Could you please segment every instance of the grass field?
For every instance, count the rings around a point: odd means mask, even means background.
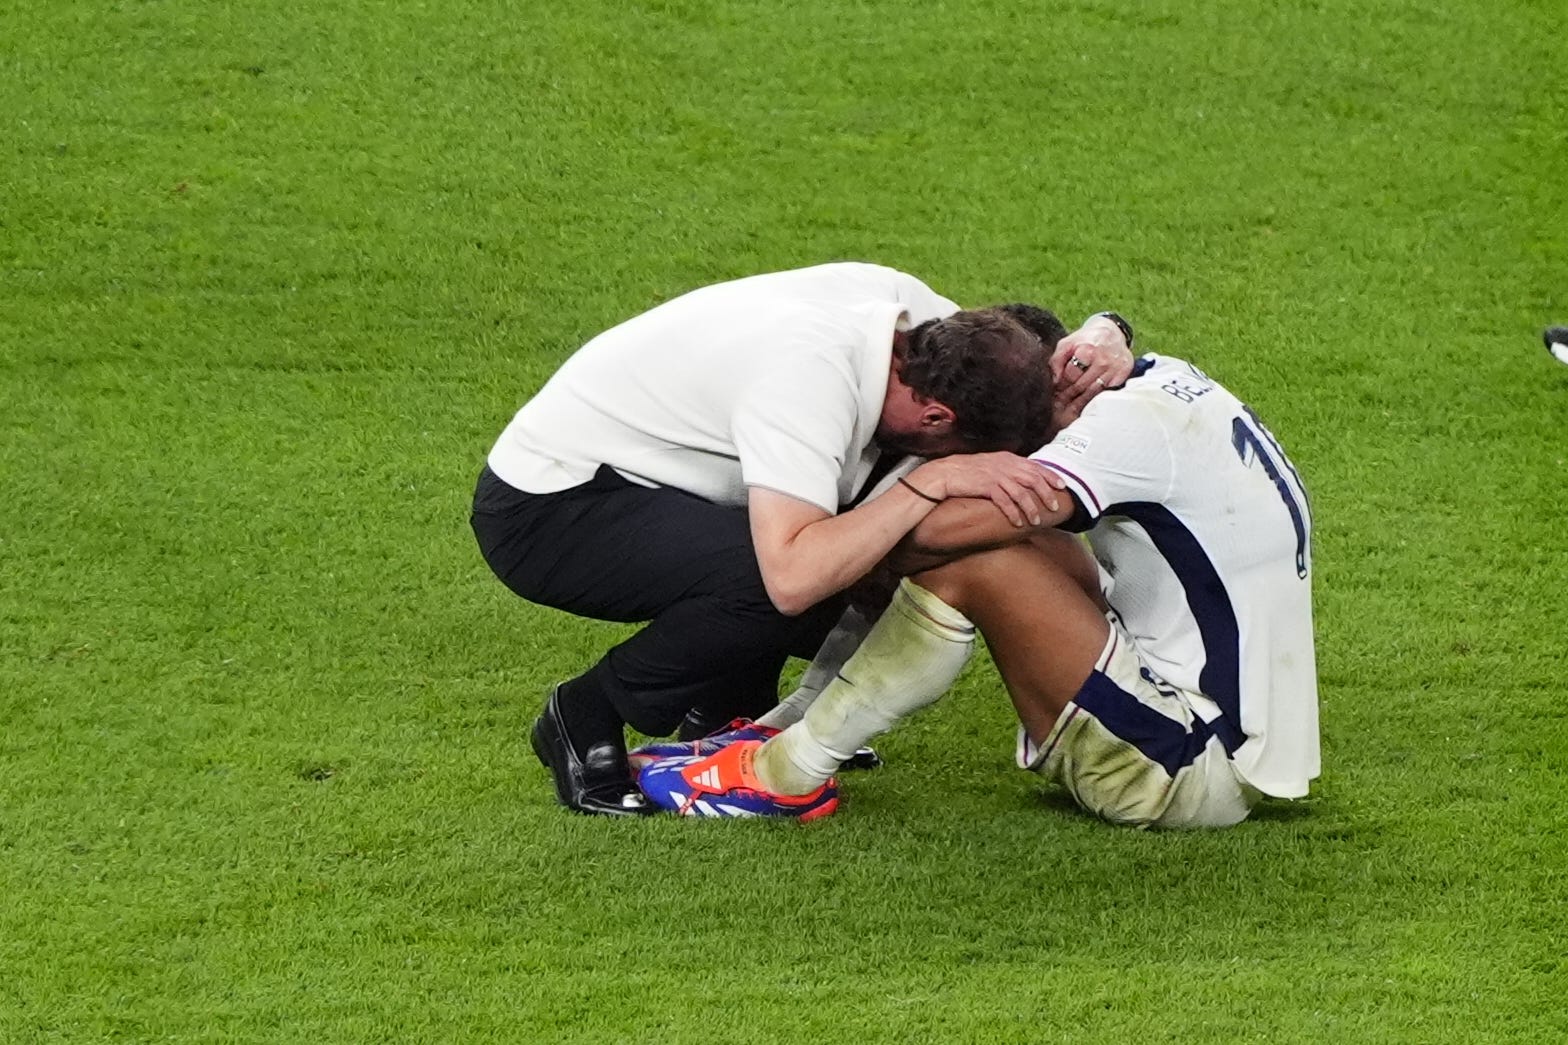
[[[1539,349],[1538,329],[1568,319],[1568,107],[1560,0],[1199,2],[617,2],[562,4],[23,0],[0,33],[0,578],[0,1041],[553,1042],[1568,1041],[1568,720],[1564,708],[1568,372]],[[585,337],[676,292],[722,278],[844,257],[895,264],[964,303],[1032,298],[1075,318],[1107,306],[1132,317],[1146,346],[1191,358],[1249,399],[1290,449],[1314,493],[1325,772],[1312,797],[1219,835],[1138,834],[1094,824],[1010,766],[1010,712],[984,657],[944,702],[881,744],[888,768],[846,781],[842,814],[814,826],[582,819],[559,810],[524,738],[547,683],[577,671],[622,632],[521,604],[489,576],[467,534],[467,503],[480,459],[511,413]]]

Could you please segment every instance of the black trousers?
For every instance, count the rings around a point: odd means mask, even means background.
[[[486,467],[478,480],[471,521],[481,552],[492,570],[513,592],[532,602],[602,621],[650,623],[604,656],[592,671],[625,721],[650,736],[668,734],[693,709],[712,719],[759,714],[776,703],[779,675],[788,656],[812,657],[844,609],[836,597],[793,619],[778,612],[765,592],[745,509],[723,507],[678,490],[634,485],[606,465],[588,483],[556,493],[531,495],[508,486]]]

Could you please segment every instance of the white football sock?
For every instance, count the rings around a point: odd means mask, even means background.
[[[831,683],[845,663],[861,645],[874,622],[852,606],[845,611],[802,676],[796,689],[775,707],[757,720],[759,724],[782,730],[798,722],[823,690]]]
[[[761,784],[778,794],[806,795],[828,780],[843,761],[870,739],[940,697],[957,678],[973,649],[974,627],[967,618],[907,578],[902,581],[890,605],[856,651],[799,722],[765,743],[755,759],[754,770]]]

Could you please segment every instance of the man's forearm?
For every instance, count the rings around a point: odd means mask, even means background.
[[[758,555],[769,596],[779,611],[792,616],[845,589],[870,572],[917,523],[933,511],[937,506],[905,487],[896,485],[880,496],[846,513],[809,523],[769,553]]]
[[[794,615],[849,586],[876,566],[911,529],[937,510],[946,499],[988,497],[1002,525],[1024,529],[1028,523],[1054,516],[1063,502],[1072,502],[1048,470],[1008,452],[952,456],[923,464],[878,497],[840,516],[828,516],[823,510],[777,492],[753,487],[749,501],[753,542],[769,597],[782,613]]]

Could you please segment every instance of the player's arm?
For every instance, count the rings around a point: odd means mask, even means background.
[[[794,616],[849,586],[871,571],[909,531],[944,507],[949,497],[957,504],[972,500],[990,506],[1002,524],[1022,534],[1072,504],[1052,475],[1026,459],[1005,453],[952,456],[923,464],[902,482],[857,508],[836,516],[813,504],[765,487],[753,486],[748,493],[751,533],[764,583],[772,603],[783,613]]]
[[[1070,492],[1063,491],[1058,494],[1058,503],[1025,527],[1013,526],[991,501],[974,498],[959,498],[946,501],[932,510],[896,545],[889,558],[890,568],[902,576],[938,566],[973,553],[1024,542],[1073,518],[1078,504]],[[1053,478],[1056,474],[1047,469],[1040,469]]]

